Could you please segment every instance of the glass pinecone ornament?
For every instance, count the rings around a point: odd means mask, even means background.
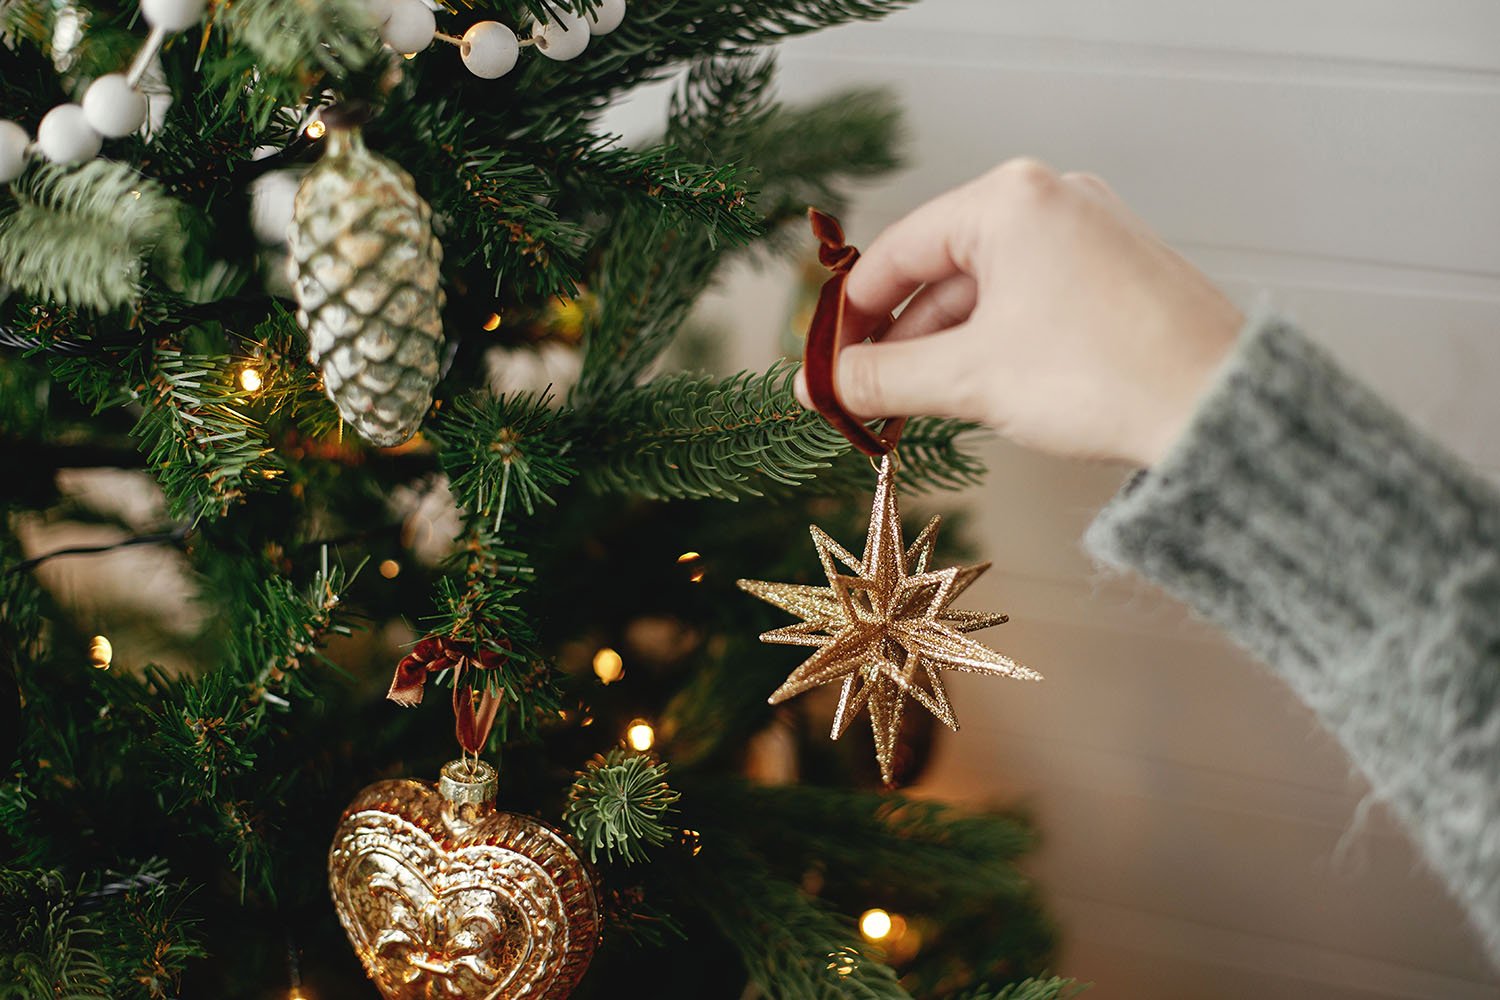
[[[412,177],[397,164],[366,149],[358,128],[329,127],[325,154],[303,179],[295,195],[289,243],[299,321],[310,339],[310,359],[320,367],[326,391],[343,417],[365,439],[378,446],[396,446],[414,435],[432,402],[432,391],[438,379],[444,296],[439,284],[442,249],[432,230],[431,209],[416,191]]]
[[[366,971],[386,1000],[423,1000],[440,997],[467,1000],[561,1000],[570,994],[589,966],[599,937],[601,914],[598,889],[586,864],[563,835],[532,817],[496,810],[497,771],[483,760],[465,759],[444,765],[438,785],[412,780],[384,780],[363,789],[345,811],[329,853],[330,890],[340,919]]]

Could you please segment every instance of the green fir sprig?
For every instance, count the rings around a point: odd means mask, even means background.
[[[675,829],[664,820],[681,796],[667,784],[668,765],[650,756],[617,747],[594,758],[576,775],[562,816],[588,851],[591,861],[620,859],[628,864],[646,860],[646,848],[665,844]]]
[[[440,419],[433,435],[440,440],[440,459],[456,501],[471,513],[493,519],[493,530],[498,530],[509,503],[519,504],[526,514],[533,514],[538,506],[555,504],[552,493],[575,477],[577,470],[569,455],[571,442],[564,434],[547,395],[522,394],[504,397],[478,393],[459,399]]]
[[[185,245],[178,206],[156,182],[143,177],[128,164],[97,159],[81,167],[48,164],[31,170],[13,188],[13,202],[0,216],[0,281],[38,298],[104,312],[134,302],[141,293],[147,265],[154,259],[167,274],[180,268]]]

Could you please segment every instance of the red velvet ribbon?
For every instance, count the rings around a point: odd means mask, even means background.
[[[471,667],[481,671],[497,668],[503,661],[504,654],[495,650],[481,650],[476,653],[470,643],[430,635],[419,642],[411,652],[398,663],[387,698],[404,707],[413,707],[421,703],[428,675],[446,669],[454,669],[452,705],[455,717],[455,735],[460,745],[470,754],[478,754],[486,743],[500,705],[500,697],[492,693],[481,678],[476,689],[464,683],[464,673]]]
[[[872,457],[880,457],[894,450],[906,421],[906,417],[888,417],[877,433],[849,412],[840,398],[835,383],[838,353],[843,344],[878,339],[886,333],[894,320],[890,315],[865,322],[868,328],[848,330],[844,327],[855,320],[848,308],[845,287],[848,273],[859,257],[859,251],[846,243],[841,226],[835,218],[814,208],[809,208],[808,213],[813,233],[819,241],[819,261],[833,273],[821,288],[805,342],[804,367],[807,389],[813,407],[863,453]]]

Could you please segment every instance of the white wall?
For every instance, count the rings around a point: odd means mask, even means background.
[[[1170,240],[1245,300],[1265,289],[1347,362],[1487,473],[1500,473],[1500,7],[1487,0],[1255,0],[929,0],[882,23],[843,28],[784,46],[782,91],[793,100],[851,83],[885,82],[901,96],[910,117],[912,169],[862,195],[847,227],[856,244],[926,198],[1017,153],[1101,174]],[[944,744],[925,791],[964,801],[1022,798],[1033,806],[1047,843],[1032,868],[1063,928],[1062,971],[1095,981],[1098,1000],[1198,998],[1496,998],[1500,986],[1458,912],[1381,809],[1362,814],[1366,789],[1307,711],[1264,671],[1158,595],[1095,575],[1076,545],[1081,529],[1122,478],[1118,470],[1055,462],[995,443],[988,486],[972,495],[977,542],[997,566],[974,590],[972,606],[1007,610],[1014,620],[988,639],[1048,675],[1040,686],[955,676],[952,686],[964,730]],[[760,367],[789,311],[786,272],[740,276],[712,310],[751,333],[736,347],[735,361]]]

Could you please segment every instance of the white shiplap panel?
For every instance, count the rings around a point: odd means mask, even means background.
[[[926,0],[871,31],[900,32],[913,48],[940,60],[950,33],[971,33],[1074,40],[1139,46],[1195,48],[1224,53],[1251,53],[1500,71],[1500,6],[1489,0],[1262,0],[1252,3],[1219,0]]]
[[[1086,169],[1101,174],[1169,240],[1498,275],[1500,266],[1500,187],[1490,183],[1500,146],[1484,123],[1500,119],[1500,84],[1406,87],[1379,77],[1347,79],[1314,66],[1299,79],[1253,74],[1227,76],[1145,67],[1122,72],[1105,53],[1037,52],[1033,43],[972,37],[955,41],[955,52],[941,60],[878,50],[833,60],[811,48],[787,46],[782,87],[790,95],[807,95],[854,82],[879,81],[897,90],[909,112],[913,169],[879,188],[860,202],[869,223],[882,223],[1015,154],[1037,155],[1066,169]]]
[[[959,746],[983,753],[987,741],[1065,740],[1089,752],[1130,761],[1130,768],[1190,768],[1208,775],[1233,776],[1245,809],[1262,813],[1299,814],[1325,825],[1340,825],[1364,792],[1341,751],[1283,685],[1220,638],[1178,639],[1164,633],[1153,637],[1098,627],[1085,616],[1069,624],[1035,620],[1017,612],[1010,623],[985,633],[982,639],[1042,673],[1046,680],[1034,684],[955,674],[949,682],[962,728],[954,738]],[[1013,606],[979,593],[968,604],[973,607]],[[1298,790],[1283,802],[1269,782]],[[1124,769],[1114,776],[1123,781],[1150,780]],[[1190,788],[1209,787],[1195,779]]]

